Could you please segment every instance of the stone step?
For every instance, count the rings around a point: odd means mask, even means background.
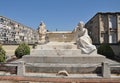
[[[55,44],[54,43],[52,44],[40,45],[37,46],[37,49],[77,49],[77,45],[71,44],[72,43],[68,44],[64,43],[58,44],[59,43]]]
[[[82,64],[89,63],[100,63],[105,61],[105,57],[101,55],[95,54],[97,55],[89,55],[85,54],[87,55],[83,54],[85,55],[82,54],[80,55],[65,55],[67,56],[63,55],[58,56],[54,55],[42,55],[44,56],[38,55],[26,55],[22,57],[23,61],[25,61],[27,63],[70,63],[68,64],[77,63],[84,63]]]
[[[40,47],[37,46],[38,49],[73,49],[77,48],[77,46],[67,45],[64,46],[58,45],[47,46],[49,45],[45,46],[38,46]]]
[[[45,63],[26,63],[26,70],[27,72],[42,73],[58,73],[60,71],[64,70],[68,72],[69,74],[72,73],[78,73],[76,74],[83,73],[94,73],[92,72],[97,73],[101,71],[100,69],[102,68],[100,68],[101,64],[78,64],[80,63],[74,64],[63,64],[55,63],[57,64]]]
[[[85,54],[79,49],[71,49],[73,50],[69,49],[62,49],[58,50],[32,50],[31,54],[29,55],[50,55],[48,56],[53,55],[59,56],[62,55],[70,55],[75,56],[73,55],[78,55]],[[95,51],[87,55],[93,55],[97,54],[97,50],[95,50]]]
[[[31,53],[31,55],[77,55],[81,54],[81,50],[75,49],[69,50],[71,49],[63,49],[59,50],[33,50]]]

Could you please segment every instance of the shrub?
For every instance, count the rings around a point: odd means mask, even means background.
[[[22,58],[22,56],[27,55],[31,54],[30,53],[30,46],[29,48],[28,44],[25,43],[21,43],[15,51],[15,56],[18,58]]]
[[[101,44],[100,47],[99,46],[97,51],[99,55],[100,54],[106,56],[107,58],[114,59],[115,54],[114,53],[112,49],[109,44]]]
[[[0,45],[0,62],[5,62],[6,58],[6,52],[5,51],[2,47],[2,45]]]

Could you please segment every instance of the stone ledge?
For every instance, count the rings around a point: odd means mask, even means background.
[[[37,55],[39,56],[31,55],[25,55],[27,56],[23,56],[22,60],[23,59],[24,62],[25,60],[25,63],[70,63],[68,64],[76,63],[80,63],[84,64],[87,63],[85,64],[90,63],[100,63],[105,61],[105,57],[101,55],[82,55],[68,56],[70,55],[62,56],[63,55],[59,56],[50,55],[48,56],[49,55],[45,56],[41,56]]]

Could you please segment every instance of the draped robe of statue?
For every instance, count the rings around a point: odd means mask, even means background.
[[[92,41],[88,34],[88,32],[86,28],[84,28],[84,23],[82,22],[80,22],[76,28],[76,31],[77,35],[76,33],[77,37],[76,38],[77,48],[82,50],[83,52],[88,54],[89,53],[93,52],[96,48],[93,44],[92,46]]]

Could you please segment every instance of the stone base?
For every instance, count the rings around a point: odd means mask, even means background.
[[[27,69],[29,72],[33,71],[44,73],[56,73],[60,71],[65,70],[68,72],[73,73],[79,73],[85,70],[84,69],[83,67],[80,66],[83,64],[88,65],[86,64],[90,64],[88,66],[92,67],[90,66],[94,64],[100,65],[103,62],[105,62],[105,57],[101,55],[97,54],[97,50],[96,50],[89,54],[85,54],[79,49],[77,49],[76,45],[73,43],[59,43],[51,42],[49,43],[48,43],[44,45],[38,45],[38,48],[33,50],[32,51],[30,55],[26,55],[22,57],[22,59],[26,64]],[[95,66],[91,69],[94,70],[96,69],[96,66]],[[34,69],[32,68],[33,66],[34,68]]]
[[[79,55],[75,55],[69,56],[70,55],[62,56],[56,56],[52,55],[46,56],[33,55],[29,55],[23,56],[23,60],[27,63],[70,63],[68,64],[75,63],[80,63],[84,64],[91,63],[100,63],[105,61],[105,57],[101,55],[95,54],[97,55],[81,55],[77,56]]]
[[[75,56],[77,55],[71,56],[67,55],[65,56],[61,56],[51,55],[47,56],[31,55],[27,55],[22,58],[23,60],[26,64],[26,70],[27,72],[40,73],[56,73],[62,70],[65,70],[71,74],[72,73],[77,73],[75,74],[82,73],[90,73],[100,71],[102,70],[97,70],[99,66],[100,66],[102,62],[105,62],[105,57],[101,55],[85,55]]]
[[[88,73],[94,73],[92,72],[97,73],[101,73],[101,66],[100,68],[101,64],[78,64],[80,63],[74,64],[62,64],[58,63],[54,64],[48,63],[27,63],[26,66],[26,70],[27,72],[38,73],[56,73],[56,74],[60,71],[66,70],[64,71],[66,71],[70,74],[81,74],[79,73],[83,74]]]

